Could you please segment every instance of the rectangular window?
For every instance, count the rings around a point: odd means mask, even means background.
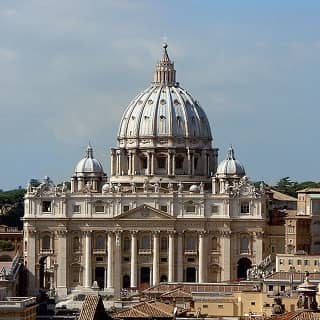
[[[73,205],[73,213],[80,213],[81,206],[79,205]]]
[[[187,205],[186,208],[186,212],[191,213],[195,213],[195,205]]]
[[[165,169],[166,167],[166,158],[158,158],[157,160],[159,170],[160,169]]]
[[[161,237],[160,244],[160,250],[163,251],[167,251],[168,245],[168,241],[167,237]]]
[[[219,206],[217,205],[212,205],[211,208],[211,213],[219,213]]]
[[[268,291],[273,291],[273,285],[269,285],[268,287]]]
[[[289,265],[293,265],[293,260],[291,259],[289,259],[288,262]]]
[[[124,262],[130,262],[130,257],[124,257]]]
[[[285,291],[285,286],[283,285],[280,286],[280,291],[283,292]]]
[[[314,260],[314,266],[318,266],[318,260]]]
[[[96,262],[103,262],[104,260],[104,258],[100,256],[99,256],[97,257],[96,258]]]
[[[160,260],[160,261],[164,263],[167,262],[167,258],[162,257]]]
[[[302,260],[298,259],[297,261],[297,265],[302,265]]]
[[[307,266],[309,265],[309,260],[304,260],[304,265]]]
[[[106,208],[102,205],[96,205],[95,208],[95,213],[104,213],[105,209]]]
[[[195,262],[195,259],[193,258],[188,258],[187,261],[190,262]]]
[[[123,212],[129,211],[129,205],[124,205],[123,208]]]
[[[244,214],[248,214],[250,211],[250,206],[249,202],[242,202],[241,205],[241,213]]]
[[[252,300],[251,305],[253,305],[254,307],[255,303],[254,300],[253,302]]]
[[[160,208],[161,211],[166,212],[167,212],[167,205],[161,205]]]
[[[282,265],[284,264],[284,259],[279,259],[279,264]]]
[[[178,169],[183,169],[183,158],[177,157],[175,163],[175,168]]]
[[[293,226],[289,226],[288,229],[289,234],[290,233],[294,233],[294,227]]]
[[[311,200],[312,215],[320,215],[320,200]]]
[[[148,159],[147,158],[143,158],[142,161],[142,167],[143,169],[147,169],[148,165],[148,160],[147,162]]]
[[[203,307],[204,308],[208,308],[208,305],[204,304]]]
[[[224,307],[224,305],[222,304],[218,304],[218,309],[223,309]]]
[[[50,201],[43,201],[42,204],[42,212],[49,213],[53,212],[52,211],[52,202]]]

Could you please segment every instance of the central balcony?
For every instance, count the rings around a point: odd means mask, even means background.
[[[185,250],[184,253],[186,256],[193,256],[197,255],[197,250],[195,249],[187,249],[189,250]]]
[[[151,255],[152,254],[152,250],[150,249],[139,249],[139,255]]]
[[[93,254],[98,255],[102,255],[107,254],[107,250],[105,249],[99,249],[95,248],[94,250],[93,248]]]

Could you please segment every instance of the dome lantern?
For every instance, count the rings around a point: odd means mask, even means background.
[[[166,42],[162,44],[164,49],[162,57],[158,63],[157,64],[155,69],[154,76],[153,84],[158,85],[165,85],[172,86],[176,84],[176,71],[174,68],[174,64],[170,59],[168,54],[167,49],[168,46]]]

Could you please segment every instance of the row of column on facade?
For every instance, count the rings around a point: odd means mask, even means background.
[[[183,243],[183,233],[174,234],[173,232],[168,234],[168,268],[167,273],[168,282],[183,281],[184,248]],[[107,288],[114,288],[117,275],[120,275],[122,256],[121,232],[109,232],[107,238]],[[198,282],[202,283],[207,281],[207,239],[206,234],[201,232],[198,239]],[[132,231],[131,236],[130,287],[135,289],[138,285],[138,240],[137,236],[138,232]],[[152,252],[152,285],[157,285],[160,281],[160,232],[153,232],[152,250],[149,251]],[[91,230],[85,233],[85,245],[84,282],[83,280],[84,287],[90,287],[92,284],[92,259],[91,254],[92,242]],[[230,240],[228,236],[228,243],[223,244],[226,253],[230,252]]]

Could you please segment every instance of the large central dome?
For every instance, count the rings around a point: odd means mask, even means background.
[[[212,137],[209,122],[205,113],[197,101],[191,96],[189,92],[182,88],[176,80],[176,72],[174,68],[174,64],[170,59],[167,52],[167,44],[163,44],[163,54],[161,60],[157,63],[154,75],[154,79],[151,85],[130,102],[121,120],[118,137],[121,147],[142,147],[146,140],[155,144],[168,144],[173,146],[179,141],[187,145],[195,145],[201,147],[211,145]]]
[[[168,57],[167,44],[164,44],[162,57],[156,66],[153,80],[150,86],[130,102],[122,117],[118,134],[118,147],[111,150],[111,183],[140,184],[145,184],[145,182],[167,184],[168,188],[173,183],[176,189],[179,182],[192,185],[196,183],[211,183],[211,175],[215,173],[217,165],[218,149],[212,147],[213,142],[209,122],[204,111],[197,101],[184,89],[176,81],[176,74],[173,61]]]

